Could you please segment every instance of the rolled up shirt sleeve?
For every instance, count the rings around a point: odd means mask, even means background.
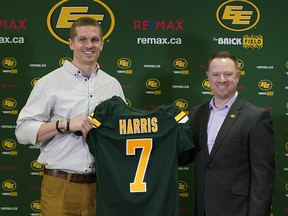
[[[44,85],[39,80],[34,87],[25,105],[21,111],[18,117],[16,124],[15,134],[17,139],[19,143],[24,144],[31,144],[35,145],[37,138],[37,134],[40,128],[43,124],[51,119],[50,114],[50,110],[52,106],[51,97],[48,96],[48,92]]]
[[[19,143],[24,144],[33,144],[33,145],[37,144],[36,142],[37,138],[37,134],[40,128],[44,122],[41,122],[26,120],[22,121],[19,121],[19,125],[17,122],[17,125],[15,133],[17,139]],[[38,144],[40,144],[39,142]]]

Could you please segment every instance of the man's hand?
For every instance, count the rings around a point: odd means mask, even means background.
[[[71,119],[70,120],[70,131],[75,132],[76,135],[86,137],[89,131],[92,129],[93,125],[91,118],[88,116],[81,116]]]

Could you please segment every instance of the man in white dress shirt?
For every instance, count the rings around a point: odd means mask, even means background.
[[[117,80],[101,70],[97,61],[104,44],[103,38],[103,34],[101,26],[95,19],[86,17],[78,19],[74,22],[70,30],[69,46],[73,53],[73,58],[72,62],[66,61],[63,66],[51,72],[43,77],[37,82],[30,95],[26,104],[21,111],[17,120],[17,125],[15,133],[19,143],[38,145],[41,151],[37,161],[45,167],[41,191],[41,203],[42,215],[48,216],[67,215],[95,216],[96,212],[96,189],[95,168],[92,166],[95,160],[89,151],[85,138],[93,126],[91,119],[88,116],[95,108],[99,104],[115,95],[125,99],[122,88]],[[82,137],[74,135],[77,131],[82,133]]]

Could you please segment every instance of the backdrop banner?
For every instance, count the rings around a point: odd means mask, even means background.
[[[192,106],[209,100],[212,96],[210,85],[205,74],[209,57],[215,52],[223,50],[229,51],[236,55],[241,72],[241,77],[238,88],[239,94],[249,101],[270,111],[274,121],[276,147],[276,180],[271,215],[278,216],[288,215],[288,72],[288,43],[287,14],[288,2],[283,0],[268,1],[252,0],[193,0],[174,1],[170,0],[123,1],[103,0],[61,0],[38,1],[28,0],[23,1],[7,0],[0,6],[0,99],[2,103],[0,115],[1,132],[0,137],[0,184],[0,215],[7,216],[41,215],[40,191],[43,172],[43,166],[37,163],[39,149],[32,145],[22,145],[17,142],[15,135],[16,120],[35,83],[46,74],[62,65],[65,60],[72,60],[72,53],[68,46],[69,30],[72,22],[81,16],[89,16],[98,20],[104,28],[104,48],[98,62],[104,71],[118,79],[122,86],[129,105],[134,108],[151,109],[165,103],[173,103],[188,113]],[[183,216],[193,215],[194,207],[194,182],[193,163],[185,167],[179,167],[179,194],[181,201],[181,211]]]

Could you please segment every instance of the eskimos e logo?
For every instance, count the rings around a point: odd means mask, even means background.
[[[147,80],[146,83],[146,87],[151,90],[155,90],[159,88],[160,86],[160,81],[154,78],[151,78]]]
[[[40,200],[36,200],[34,201],[30,204],[30,208],[35,212],[40,212],[41,210],[41,204]]]
[[[188,188],[188,184],[184,181],[179,181],[178,184],[178,188],[179,192],[183,192],[187,190]]]
[[[16,144],[15,140],[10,139],[6,139],[2,142],[2,146],[5,150],[10,151],[16,148],[17,144]]]
[[[47,26],[51,34],[58,40],[63,43],[68,44],[69,34],[69,30],[71,26],[74,21],[81,17],[85,17],[87,16],[95,19],[102,25],[103,31],[103,39],[106,39],[112,32],[114,28],[115,24],[115,18],[113,13],[107,5],[101,1],[97,0],[62,0],[52,7],[48,14],[47,19]]]
[[[185,110],[188,106],[188,102],[186,100],[182,99],[178,99],[174,102],[174,106],[175,105],[181,109],[181,110]]]
[[[126,58],[120,58],[117,62],[117,66],[122,69],[129,69],[127,68],[131,67],[132,63],[130,59]]]
[[[30,84],[33,88],[35,86],[37,82],[40,78],[36,77],[38,78],[33,78],[35,79],[31,80]]]
[[[240,70],[243,69],[244,65],[244,63],[241,59],[237,59],[237,66]]]
[[[39,164],[36,160],[34,160],[30,163],[30,167],[34,170],[37,171],[41,171],[43,169],[43,165]]]
[[[188,65],[188,64],[187,60],[186,60],[182,58],[177,58],[173,63],[174,67],[181,70],[181,69],[185,69]]]
[[[273,85],[273,83],[269,80],[261,80],[258,84],[259,89],[264,90],[262,91],[267,91],[271,89],[272,89]]]
[[[17,65],[17,61],[13,58],[11,57],[7,57],[3,59],[2,64],[4,67],[9,69],[13,68]]]
[[[250,29],[256,26],[256,25],[259,21],[260,17],[260,12],[256,5],[248,1],[244,0],[238,0],[240,1],[234,0],[229,0],[220,5],[216,12],[216,16],[217,20],[221,26],[229,30],[234,31],[245,31]]]
[[[206,79],[202,81],[202,87],[206,90],[211,90],[211,88],[210,83],[208,79]]]
[[[2,106],[7,109],[9,110],[15,108],[17,105],[17,103],[15,99],[11,98],[7,98],[2,102]]]
[[[15,181],[11,180],[5,180],[2,184],[2,188],[6,191],[12,191],[16,189],[17,185]]]
[[[60,59],[59,62],[59,66],[63,66],[65,61],[67,60],[68,61],[72,62],[72,59],[69,57],[64,57]]]

